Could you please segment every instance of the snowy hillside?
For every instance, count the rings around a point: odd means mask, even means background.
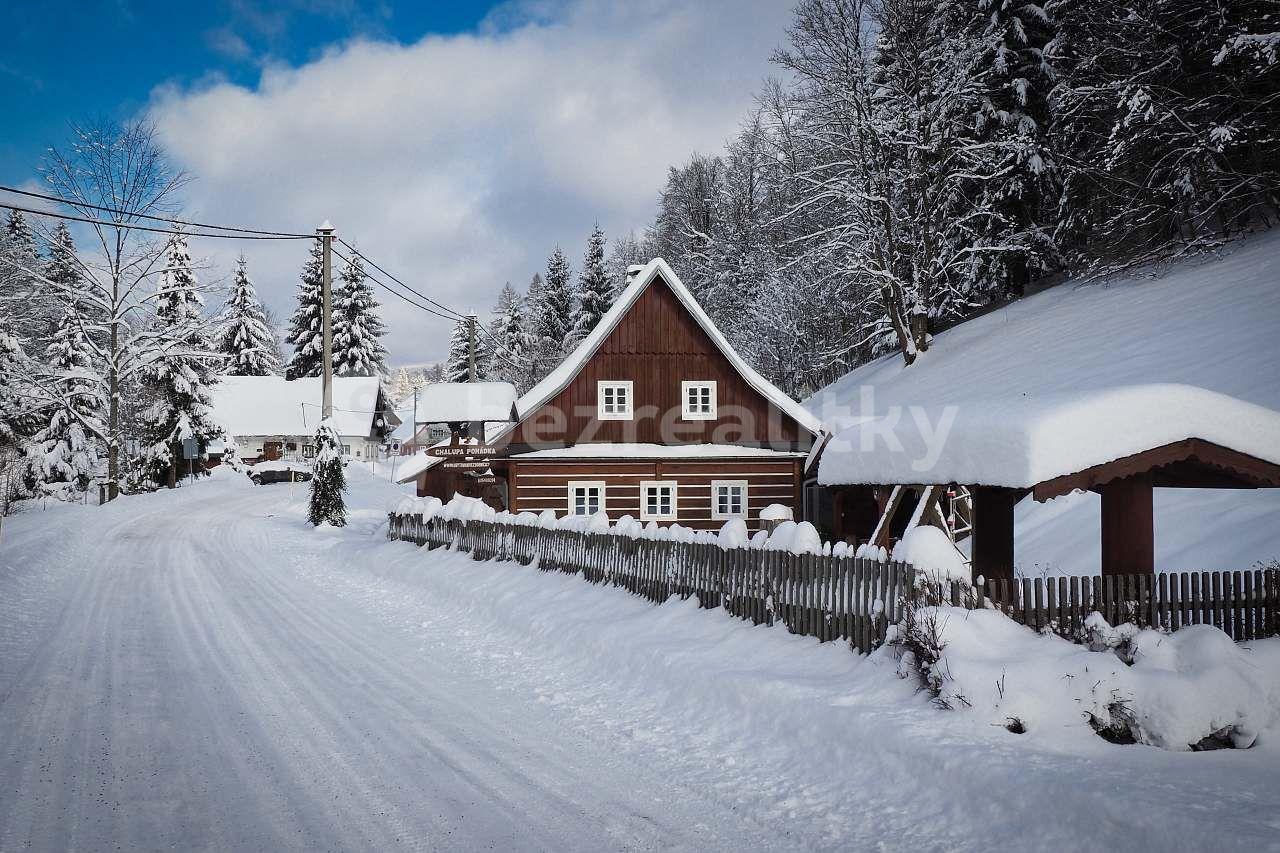
[[[857,416],[880,414],[895,406],[963,406],[983,400],[1075,394],[1123,386],[1171,383],[1199,386],[1280,412],[1280,232],[1245,239],[1216,255],[1106,281],[1077,284],[1069,282],[938,334],[928,352],[909,369],[894,355],[858,368],[805,402],[833,427]],[[1155,498],[1156,560],[1160,570],[1245,568],[1280,555],[1280,490],[1237,491],[1157,489]],[[1099,565],[1099,497],[1077,493],[1039,505],[1027,497],[1017,509],[1016,558],[1020,574],[1096,573]],[[867,393],[874,393],[871,412],[859,408]]]

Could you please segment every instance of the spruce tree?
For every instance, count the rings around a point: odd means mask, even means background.
[[[301,281],[298,290],[298,305],[291,319],[286,339],[295,348],[286,368],[286,378],[317,377],[322,374],[323,352],[322,308],[323,302],[323,258],[320,243],[316,240],[300,276]]]
[[[45,392],[56,399],[46,413],[46,421],[27,446],[27,485],[33,493],[65,497],[84,492],[100,468],[100,437],[106,434],[106,407],[102,377],[95,371],[93,353],[74,296],[68,294],[63,315],[46,350],[47,372],[43,382]]]
[[[336,527],[346,526],[346,513],[343,493],[345,489],[345,474],[343,465],[341,441],[331,419],[323,419],[320,424],[315,435],[316,455],[312,468],[311,492],[309,508],[309,521],[315,526],[326,524]]]
[[[549,258],[546,275],[536,292],[531,288],[528,310],[530,315],[532,365],[535,380],[540,379],[552,370],[572,347],[571,339],[573,312],[572,272],[562,250],[557,247]]]
[[[207,443],[223,433],[212,417],[210,389],[217,380],[217,368],[221,359],[212,349],[205,333],[202,312],[203,306],[185,236],[175,234],[168,244],[165,269],[159,284],[152,327],[158,350],[142,373],[152,403],[141,414],[147,441],[144,455],[157,479],[179,463],[183,439],[196,439],[202,457]]]
[[[386,373],[386,351],[380,340],[386,330],[377,312],[378,304],[360,258],[353,253],[344,266],[337,291],[334,297],[333,344],[334,373],[339,376],[378,376]]]
[[[512,383],[521,394],[530,387],[529,350],[523,301],[519,293],[507,282],[501,292],[494,312],[497,316],[491,324],[490,333],[496,353],[492,366],[492,374],[495,379]]]
[[[29,352],[38,352],[45,344],[57,317],[55,295],[41,285],[38,276],[43,272],[37,241],[22,211],[11,210],[5,224],[5,262],[0,265],[0,307],[10,319],[12,332],[17,335]]]
[[[451,334],[448,353],[444,367],[444,382],[465,382],[469,380],[470,350],[470,338],[469,323],[474,321],[474,315],[457,321]]]
[[[226,357],[223,373],[235,376],[261,376],[276,375],[281,371],[275,334],[267,322],[265,310],[248,275],[246,258],[242,254],[238,259],[231,293],[227,301],[222,318],[222,327],[218,336],[217,350]]]
[[[612,294],[605,267],[605,236],[597,223],[590,236],[578,285],[576,309],[574,315],[571,339],[574,346],[592,332],[612,304]]]

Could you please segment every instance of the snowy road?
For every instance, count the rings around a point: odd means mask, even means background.
[[[746,825],[740,838],[720,837],[705,828],[714,804],[664,783],[656,768],[618,760],[506,703],[448,661],[423,656],[416,645],[349,603],[325,594],[282,566],[312,562],[326,542],[294,535],[287,554],[263,519],[281,501],[283,486],[213,494],[181,504],[191,522],[174,522],[168,504],[152,498],[149,511],[124,516],[105,531],[90,530],[58,549],[87,563],[47,604],[58,612],[24,664],[1,688],[0,849],[188,848],[243,849],[541,848],[572,849],[739,846],[763,828]]]
[[[0,543],[0,849],[519,849],[544,850],[725,849],[1056,850],[1098,847],[1140,850],[1280,850],[1280,732],[1271,730],[1248,752],[1174,753],[1053,731],[1017,736],[960,712],[939,712],[905,680],[850,652],[675,602],[660,607],[565,576],[385,542],[379,525],[391,487],[353,470],[351,503],[362,508],[344,531],[312,532],[285,486],[255,488],[230,479],[124,501],[109,508],[58,507],[9,520]]]

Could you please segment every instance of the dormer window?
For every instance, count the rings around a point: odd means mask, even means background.
[[[717,404],[716,383],[712,381],[683,381],[682,386],[682,420],[714,420],[717,416]]]
[[[598,420],[630,420],[633,416],[633,383],[629,380],[623,381],[598,381]]]

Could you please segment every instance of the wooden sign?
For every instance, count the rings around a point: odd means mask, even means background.
[[[490,461],[480,460],[473,461],[454,460],[441,463],[440,467],[444,469],[457,470],[482,470],[487,469],[490,465]]]
[[[499,448],[493,445],[450,445],[439,447],[432,447],[428,449],[429,455],[437,457],[489,457],[498,456]]]

